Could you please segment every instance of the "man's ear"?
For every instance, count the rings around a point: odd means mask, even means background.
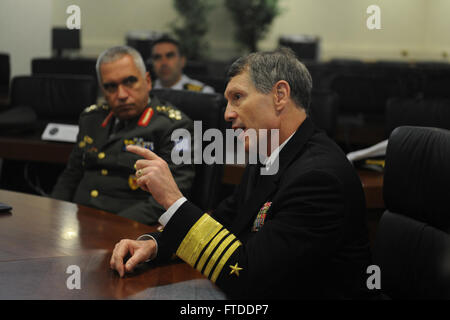
[[[147,71],[145,74],[145,79],[146,85],[148,90],[146,91],[151,91],[152,87],[152,81],[150,75],[151,74]]]
[[[273,89],[274,103],[277,111],[281,111],[290,99],[290,86],[288,82],[284,80],[280,80],[274,85]]]
[[[186,64],[186,56],[183,55],[180,57],[182,69],[184,69],[184,68]]]

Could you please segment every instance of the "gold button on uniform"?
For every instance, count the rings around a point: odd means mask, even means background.
[[[102,175],[104,176],[108,175],[108,170],[104,169],[102,169],[101,172]]]
[[[104,159],[106,155],[104,154],[106,153],[102,152],[98,154],[98,158],[100,159]]]
[[[92,190],[90,194],[92,198],[93,196],[95,199],[98,195],[99,194],[97,190]]]

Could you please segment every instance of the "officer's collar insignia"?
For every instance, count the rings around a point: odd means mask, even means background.
[[[101,125],[104,129],[106,127],[113,115],[113,114],[111,111],[106,117],[102,123]]]
[[[152,108],[150,107],[148,107],[142,114],[138,122],[138,126],[142,126],[144,127],[148,125],[152,117],[154,112]]]
[[[133,190],[133,191],[138,189],[139,187],[136,180],[137,180],[136,176],[134,175],[129,175],[128,182],[130,189]]]
[[[267,213],[272,203],[273,202],[266,202],[263,206],[259,211],[255,220],[253,224],[253,226],[251,230],[252,232],[256,232],[260,230],[263,225],[264,225],[266,217],[267,217]]]

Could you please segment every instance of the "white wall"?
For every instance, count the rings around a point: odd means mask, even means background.
[[[298,0],[282,0],[282,5],[284,12],[275,22],[268,38],[261,44],[267,48],[271,47],[277,41],[279,34],[309,34],[321,36],[323,59],[339,56],[344,57],[356,57],[368,59],[385,58],[401,58],[400,50],[408,50],[412,56],[421,54],[424,31],[425,17],[423,13],[429,1],[423,0]],[[366,12],[367,7],[373,4],[378,5],[381,10],[381,30],[369,30],[366,25],[366,21],[369,16]]]
[[[443,58],[444,51],[450,55],[450,0],[279,0],[283,11],[275,20],[267,37],[259,43],[260,49],[271,49],[277,47],[278,36],[285,34],[309,34],[321,36],[322,42],[322,59],[328,59],[335,57],[351,57],[371,60],[375,59],[432,60],[446,61],[450,58]],[[0,0],[0,50],[14,49],[13,72],[25,72],[30,69],[26,61],[32,56],[49,54],[50,29],[49,24],[53,26],[64,26],[67,18],[66,8],[72,4],[80,5],[81,11],[82,55],[95,56],[107,47],[125,43],[125,34],[130,30],[170,31],[170,23],[176,19],[177,14],[172,5],[172,0]],[[240,53],[233,37],[235,28],[229,13],[223,4],[224,0],[216,0],[216,7],[209,16],[210,30],[206,38],[210,43],[209,55],[216,59],[228,59]],[[367,7],[372,4],[380,5],[382,30],[368,30],[366,26]],[[402,53],[407,53],[406,58]]]
[[[68,15],[65,9],[70,5],[74,4],[79,6],[81,11],[81,36],[82,54],[88,56],[92,55],[95,56],[105,49],[112,46],[125,44],[126,40],[126,33],[130,30],[147,30],[162,31],[166,32],[170,31],[169,23],[176,18],[176,11],[172,8],[172,0],[62,0],[53,0],[53,13],[52,22],[54,26],[65,26]]]
[[[430,2],[427,12],[427,20],[425,26],[424,47],[429,58],[443,61],[444,60],[450,61],[449,57],[443,58],[444,55],[450,56],[450,0],[433,0],[426,3]]]
[[[52,23],[51,14],[53,4],[51,0],[0,0],[0,51],[5,52],[10,54],[11,68],[11,78],[16,75],[26,75],[31,73],[31,59],[38,56],[49,57],[51,52],[51,36],[50,32]]]

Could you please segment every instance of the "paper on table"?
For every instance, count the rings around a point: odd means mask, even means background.
[[[387,139],[383,141],[372,146],[368,148],[363,149],[348,153],[347,157],[351,162],[367,158],[372,157],[382,156],[386,154],[387,144],[388,144],[388,140]]]
[[[49,140],[56,141],[71,142],[75,143],[79,129],[78,125],[73,125],[53,123],[48,123],[41,137],[42,140]]]

